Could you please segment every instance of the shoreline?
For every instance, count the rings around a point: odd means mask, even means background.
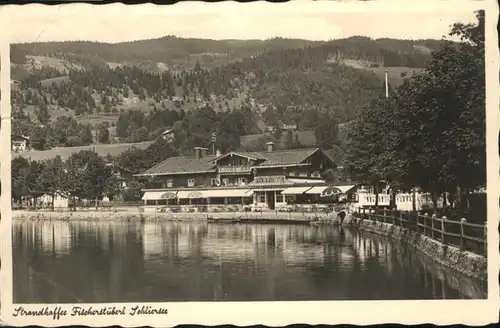
[[[452,245],[444,245],[440,242],[424,235],[410,231],[407,229],[392,224],[366,220],[349,215],[343,223],[349,225],[356,227],[360,230],[375,234],[384,236],[388,238],[408,245],[416,250],[421,252],[434,261],[446,268],[449,268],[465,276],[486,282],[488,278],[487,271],[487,258],[478,254],[458,248]]]
[[[194,221],[206,221],[214,223],[229,223],[233,222],[248,223],[301,223],[305,224],[314,223],[333,223],[338,221],[336,213],[305,213],[277,212],[273,211],[265,212],[204,212],[182,213],[154,212],[141,212],[136,209],[125,209],[127,210],[105,211],[78,211],[74,212],[40,211],[12,211],[12,221],[25,220],[58,220],[67,221],[71,220],[88,221]]]

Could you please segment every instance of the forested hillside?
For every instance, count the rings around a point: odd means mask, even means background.
[[[176,128],[176,146],[182,152],[187,152],[194,146],[210,144],[212,132],[217,134],[217,146],[223,150],[240,148],[240,136],[261,133],[265,126],[297,125],[299,130],[313,130],[318,145],[327,148],[339,144],[337,124],[350,121],[357,117],[359,111],[384,92],[383,71],[411,74],[415,70],[423,68],[432,51],[439,47],[440,41],[432,40],[407,41],[387,39],[373,40],[362,36],[324,42],[282,39],[258,40],[206,40],[167,37],[159,39],[113,44],[76,42],[18,44],[11,47],[12,69],[13,134],[30,135],[34,148],[43,149],[59,146],[79,146],[93,143],[136,142],[156,139],[166,128]],[[390,79],[390,89],[394,88],[402,79]],[[274,139],[280,139],[283,135],[279,129],[274,134]],[[288,146],[301,147],[295,141]]]

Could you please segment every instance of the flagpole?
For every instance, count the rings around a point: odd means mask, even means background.
[[[216,133],[214,133],[216,132],[212,133],[212,137],[211,139],[212,145],[212,149],[213,155],[216,155],[215,145],[216,141]]]

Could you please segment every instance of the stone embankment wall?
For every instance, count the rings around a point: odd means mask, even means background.
[[[403,242],[419,250],[435,261],[446,267],[453,269],[469,277],[472,277],[483,281],[487,281],[487,259],[483,256],[467,251],[465,251],[451,245],[444,245],[438,241],[418,233],[413,232],[401,227],[390,224],[357,218],[349,214],[343,222],[344,225],[350,225],[358,227],[361,230],[385,236],[398,241]]]
[[[259,220],[277,220],[285,222],[290,221],[307,223],[326,218],[326,214],[316,213],[283,213],[271,211],[267,212],[228,212],[210,213],[204,212],[182,213],[154,212],[142,212],[135,208],[123,209],[113,211],[97,211],[85,210],[73,212],[30,211],[13,211],[12,214],[13,219],[20,220],[83,220],[87,221],[98,220],[102,221],[106,220],[147,221],[163,220],[178,221],[191,221],[211,219],[238,219],[244,221],[245,219],[258,221]]]

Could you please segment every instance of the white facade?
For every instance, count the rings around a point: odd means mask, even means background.
[[[356,208],[359,208],[371,206],[375,206],[376,195],[366,190],[360,189],[357,193],[357,202],[352,205]],[[398,210],[409,211],[413,211],[413,199],[414,195],[411,193],[396,193],[396,206]],[[429,194],[418,192],[415,195],[416,210],[421,210],[428,206],[432,206],[432,201]],[[390,204],[391,195],[387,193],[380,193],[378,196],[378,206],[389,206]]]
[[[54,208],[66,208],[69,206],[69,202],[67,197],[57,194],[54,197]],[[52,200],[52,196],[50,195],[44,194],[37,199],[37,202],[43,207],[51,207]]]
[[[26,139],[14,139],[16,140],[12,140],[12,150],[15,152],[19,152],[27,150],[28,146],[28,140]]]

